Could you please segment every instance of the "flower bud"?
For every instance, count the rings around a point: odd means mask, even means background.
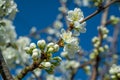
[[[54,45],[54,43],[52,42],[48,44],[47,47],[53,47]]]
[[[93,51],[97,56],[98,54],[99,53],[97,49],[94,49]]]
[[[103,39],[105,39],[109,36],[106,34],[105,34],[103,35]]]
[[[115,75],[111,75],[111,78],[116,80],[116,76]]]
[[[117,75],[120,79],[120,73],[117,73]]]
[[[96,56],[95,53],[91,53],[90,55],[90,59],[95,59]]]
[[[37,44],[40,49],[44,49],[46,44],[45,40],[39,40],[37,43]]]
[[[92,40],[93,44],[94,43],[99,40],[98,37],[94,37]]]
[[[33,52],[32,57],[34,60],[38,58],[39,54],[38,52]]]
[[[37,49],[33,49],[32,53],[33,52],[32,54],[32,58],[35,59],[39,58],[41,55],[41,51]]]
[[[49,62],[43,62],[42,64],[43,66],[49,68],[47,67],[51,67],[51,63]]]
[[[104,45],[104,49],[107,50],[109,49],[109,46],[108,45]]]
[[[29,54],[30,52],[30,47],[26,47],[24,48],[25,52]]]
[[[104,48],[103,47],[99,47],[99,51],[102,52],[104,52]]]
[[[49,53],[53,53],[54,52],[54,48],[53,47],[49,47],[47,52]]]
[[[61,57],[55,57],[52,59],[59,61],[59,62],[62,61]]]
[[[107,34],[109,31],[105,26],[104,28],[103,26],[102,31],[103,34]]]
[[[56,44],[52,47],[54,47],[54,51],[57,52],[59,50],[59,46],[60,45]]]
[[[36,48],[36,44],[35,43],[31,43],[30,45],[30,49],[35,49]]]
[[[98,41],[94,44],[94,47],[97,47],[95,48],[99,47],[100,43],[100,41]]]

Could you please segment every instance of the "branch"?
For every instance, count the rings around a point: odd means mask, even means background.
[[[1,48],[0,50],[0,74],[1,74],[3,79],[6,80],[14,80],[11,74],[10,73],[10,72],[4,59],[2,53]]]
[[[99,71],[98,71],[100,59],[100,55],[98,54],[95,59],[95,63],[93,64],[92,71],[91,80],[97,80],[98,74],[99,76]],[[106,6],[98,8],[101,10],[102,8],[102,10],[105,9],[102,15],[101,24],[101,26],[105,26],[106,20],[107,22],[108,9],[107,7],[113,3],[117,1],[116,0],[112,0],[114,1],[108,2],[111,0],[107,0],[106,2]],[[100,39],[100,45],[101,43],[100,47],[102,44],[102,39],[103,41],[102,36],[102,35],[100,31],[99,30],[98,36]]]
[[[30,71],[32,71],[37,68],[38,68],[41,61],[39,60],[35,62],[34,61],[32,65],[26,67],[21,71],[19,75],[17,75],[15,79],[20,80]]]
[[[84,23],[83,22],[88,20],[96,15],[111,5],[116,2],[120,2],[120,0],[112,0],[112,1],[105,5],[105,6],[97,8],[99,9],[97,10],[90,15],[85,18],[81,21],[80,22],[80,23]]]

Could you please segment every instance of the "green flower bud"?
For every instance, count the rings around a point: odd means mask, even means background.
[[[37,43],[38,47],[43,50],[45,48],[46,44],[45,40],[39,40]]]
[[[49,47],[47,51],[49,53],[53,53],[54,52],[54,48],[53,47]]]
[[[24,49],[27,54],[30,54],[31,52],[30,47],[25,47]]]
[[[104,48],[103,47],[99,47],[99,51],[102,52],[104,52]]]
[[[59,46],[60,45],[56,44],[52,47],[54,47],[54,50],[55,52],[59,51]]]

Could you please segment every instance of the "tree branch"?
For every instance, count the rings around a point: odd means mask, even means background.
[[[41,61],[39,60],[35,62],[33,62],[33,64],[24,68],[19,74],[20,75],[17,75],[15,79],[20,80],[30,71],[32,71],[37,68],[38,68]]]

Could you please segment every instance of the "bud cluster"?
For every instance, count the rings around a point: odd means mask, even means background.
[[[84,16],[82,10],[80,8],[76,8],[73,10],[69,10],[68,12],[67,19],[70,23],[70,27],[71,26],[75,27],[73,28],[75,37],[76,36],[79,36],[81,32],[82,33],[85,33],[86,31],[86,27],[85,29],[86,23],[87,22],[84,22],[80,23],[80,20],[81,22],[84,18]]]
[[[49,73],[53,73],[53,69],[60,64],[61,60],[61,58],[59,57],[53,57],[52,59],[52,54],[58,51],[59,51],[59,45],[55,43],[51,42],[51,43],[46,44],[46,41],[44,40],[40,40],[37,42],[37,46],[35,43],[31,43],[30,46],[25,48],[26,53],[31,55],[33,60],[34,61],[41,60],[41,63],[40,64],[42,69],[44,69]]]
[[[98,27],[98,32],[99,30],[103,39],[106,39],[109,32],[109,31],[106,27],[102,26]]]
[[[112,15],[110,18],[110,20],[113,25],[117,24],[120,20],[120,18],[118,17],[116,17]]]
[[[15,0],[0,0],[0,17],[4,17],[12,14],[14,17],[14,14],[18,11],[17,8],[17,4],[13,1]]]
[[[97,30],[99,30],[101,34],[102,35],[99,37],[95,36],[92,40],[92,41],[94,48],[91,54],[90,53],[90,58],[93,59],[100,53],[102,53],[108,50],[109,46],[108,48],[108,45],[104,44],[106,45],[101,46],[101,41],[100,37],[102,38],[102,39],[106,39],[109,31],[106,27],[101,26],[97,28],[99,29]]]

